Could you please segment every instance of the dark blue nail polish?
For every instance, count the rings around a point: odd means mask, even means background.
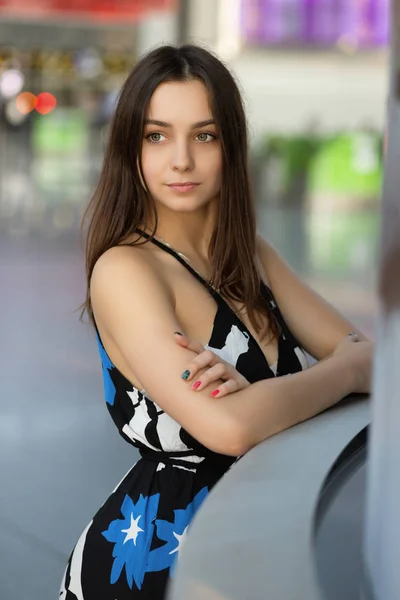
[[[190,371],[189,370],[185,370],[182,374],[182,376],[181,374],[182,379],[187,380],[190,375]]]

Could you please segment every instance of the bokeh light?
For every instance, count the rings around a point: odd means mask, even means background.
[[[33,94],[29,92],[22,92],[16,99],[16,106],[18,110],[21,114],[26,115],[33,111],[36,107],[37,103],[37,97]]]
[[[20,93],[24,85],[25,79],[24,75],[20,71],[16,69],[9,69],[5,71],[0,76],[0,92],[4,98],[11,98],[16,95]]]
[[[36,109],[40,114],[44,115],[48,114],[54,110],[57,104],[57,100],[51,93],[43,92],[37,96],[37,100]]]
[[[26,120],[27,116],[19,111],[16,105],[15,100],[10,100],[6,103],[4,112],[7,122],[14,126],[18,126],[22,124]]]

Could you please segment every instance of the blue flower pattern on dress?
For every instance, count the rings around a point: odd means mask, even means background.
[[[124,519],[118,519],[111,522],[107,530],[101,533],[108,541],[116,543],[113,550],[114,563],[111,571],[110,584],[116,583],[120,577],[124,567],[128,584],[131,590],[134,581],[138,589],[141,589],[146,569],[146,564],[154,532],[154,520],[156,519],[159,502],[160,494],[155,494],[149,497],[140,496],[136,504],[132,500],[127,494],[120,509]]]
[[[158,538],[167,542],[166,544],[150,552],[147,570],[149,572],[160,571],[174,566],[183,542],[187,534],[187,530],[196,512],[208,494],[208,487],[203,487],[194,498],[192,502],[188,504],[186,509],[180,509],[174,510],[175,519],[173,523],[163,520],[156,520],[157,534]]]
[[[98,334],[97,335],[97,342],[102,364],[103,377],[105,397],[106,402],[113,407],[115,401],[116,391],[115,386],[111,378],[110,371],[115,368],[113,364],[108,356],[105,351],[103,347]]]

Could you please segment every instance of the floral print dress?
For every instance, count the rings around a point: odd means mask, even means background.
[[[97,331],[97,341],[102,364],[106,405],[113,420],[122,437],[140,451],[140,458],[104,503],[82,533],[69,559],[61,586],[59,600],[162,600],[165,596],[169,578],[174,576],[174,569],[194,515],[212,488],[237,459],[212,452],[197,441],[151,399],[144,390],[137,389],[122,375],[111,361]],[[153,243],[172,255],[204,285],[217,302],[217,310],[210,339],[207,347],[231,364],[251,383],[264,379],[297,372],[309,366],[305,354],[287,327],[270,290],[262,282],[261,293],[270,304],[281,327],[281,333],[278,343],[278,362],[274,365],[269,365],[260,347],[249,331],[221,296],[213,289],[174,251],[154,238]]]

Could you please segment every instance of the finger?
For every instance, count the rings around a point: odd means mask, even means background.
[[[196,392],[206,387],[211,383],[223,379],[229,379],[229,369],[227,365],[223,363],[219,362],[213,366],[205,371],[201,376],[197,378],[192,387]]]
[[[185,335],[176,333],[175,332],[174,336],[177,343],[179,345],[186,348],[199,354],[204,351],[204,346],[199,342],[192,340]]]
[[[347,337],[349,340],[350,341],[354,342],[359,341],[359,337],[357,333],[353,332],[350,332]]]
[[[351,343],[355,343],[360,341],[359,337],[356,334],[352,336],[347,338],[346,341],[347,341]]]
[[[208,350],[204,350],[190,362],[187,367],[187,368],[182,376],[185,380],[190,381],[197,374],[200,369],[207,367],[211,367],[220,362],[224,364],[212,351]]]
[[[217,389],[212,392],[212,397],[216,398],[220,398],[229,394],[237,391],[247,386],[248,382],[242,384],[237,380],[231,378],[220,385]]]

